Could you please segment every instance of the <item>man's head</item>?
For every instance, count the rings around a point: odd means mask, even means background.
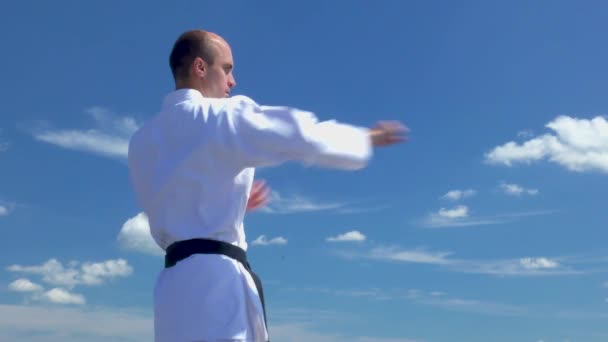
[[[193,88],[199,90],[204,96],[214,98],[221,98],[229,96],[230,91],[236,84],[232,73],[234,64],[230,47],[224,39],[213,33],[200,30],[193,30],[183,33],[176,41],[170,54],[170,65],[177,88]]]

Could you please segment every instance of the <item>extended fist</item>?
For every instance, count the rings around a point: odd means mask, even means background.
[[[404,125],[397,121],[379,121],[374,127],[370,129],[370,137],[373,146],[377,147],[386,146],[402,142],[407,140],[407,133],[409,133],[409,129]]]

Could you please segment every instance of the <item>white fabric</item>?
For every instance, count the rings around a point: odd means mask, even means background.
[[[261,106],[245,96],[217,99],[206,98],[198,91],[191,89],[179,89],[167,95],[160,112],[134,134],[130,141],[128,159],[132,183],[138,200],[148,217],[152,236],[163,250],[175,241],[197,238],[209,238],[228,242],[247,250],[243,221],[256,167],[273,166],[289,161],[296,161],[306,165],[351,170],[364,168],[373,154],[367,130],[333,121],[320,122],[314,114],[292,108]],[[267,339],[262,308],[253,279],[240,263],[221,255],[195,255],[170,268],[160,271],[155,289],[155,336],[157,342],[181,342],[226,340],[263,341]]]

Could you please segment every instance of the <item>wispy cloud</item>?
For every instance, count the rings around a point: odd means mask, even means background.
[[[75,129],[38,129],[33,131],[34,138],[40,141],[48,143],[68,149],[83,151],[108,157],[123,158],[127,157],[129,138],[139,126],[134,119],[130,117],[119,117],[115,115],[108,110],[100,107],[94,107],[86,110],[85,113],[93,118],[95,122],[95,128],[81,130]]]
[[[42,276],[42,281],[52,285],[64,286],[68,288],[72,288],[78,285],[98,285],[102,284],[108,279],[119,277],[126,277],[132,273],[132,268],[125,259],[108,260],[103,262],[95,263],[88,262],[82,263],[75,261],[70,262],[68,266],[64,267],[62,263],[55,259],[50,259],[42,265],[32,266],[11,265],[7,269],[8,271],[20,273],[36,274]]]
[[[284,245],[288,242],[286,238],[282,237],[276,237],[269,240],[265,235],[259,235],[253,242],[252,240],[252,245],[257,246],[279,245]]]
[[[437,307],[447,310],[471,313],[484,315],[503,316],[515,316],[513,317],[529,316],[530,314],[527,308],[519,306],[502,303],[467,299],[457,298],[452,298],[432,296],[427,295],[425,298],[417,299],[419,303]]]
[[[355,230],[356,231],[351,231],[341,234],[338,235],[334,237],[330,237],[326,238],[326,241],[331,242],[361,242],[366,240],[366,236],[360,232]]]
[[[366,256],[372,259],[396,261],[400,262],[413,263],[433,264],[444,265],[453,262],[446,258],[452,253],[446,252],[434,252],[423,249],[402,249],[395,247],[377,247],[368,252]]]
[[[160,256],[164,255],[164,251],[160,248],[151,235],[149,223],[147,216],[142,211],[135,216],[127,220],[123,225],[117,237],[117,241],[122,248],[128,250],[133,250],[147,254]]]
[[[307,212],[333,210],[339,209],[347,207],[347,203],[343,202],[322,202],[299,195],[285,196],[276,191],[272,191],[268,204],[259,210],[263,212],[275,214],[283,214]]]
[[[402,248],[395,246],[377,246],[366,251],[344,252],[336,253],[338,256],[351,259],[364,259],[394,262],[408,264],[427,264],[436,266],[451,272],[463,273],[482,274],[494,276],[560,276],[582,274],[594,272],[592,265],[600,264],[605,265],[608,261],[598,259],[592,260],[570,257],[525,256],[520,258],[502,259],[464,259],[454,257],[454,253],[449,251],[435,251],[424,248]]]
[[[5,216],[9,214],[9,211],[8,207],[4,206],[5,205],[0,205],[0,217],[3,216]]]
[[[500,185],[501,190],[506,194],[516,196],[520,196],[523,194],[532,195],[536,195],[539,193],[538,189],[528,189],[521,186],[517,184],[511,184],[502,182]]]
[[[429,214],[427,218],[421,222],[423,226],[434,228],[439,227],[451,227],[470,226],[501,223],[499,220],[490,218],[469,218],[469,208],[463,204],[450,209],[442,208],[437,212]]]
[[[454,200],[454,201],[463,199],[471,197],[475,195],[476,194],[476,190],[472,189],[466,189],[464,190],[451,190],[449,191],[441,197],[443,199]]]
[[[545,159],[551,162],[556,163],[572,171],[582,172],[596,170],[608,173],[608,123],[604,117],[598,116],[592,119],[583,119],[567,116],[559,116],[545,126],[554,132],[531,139],[521,144],[511,141],[503,145],[494,148],[484,156],[487,163],[511,166],[517,163],[529,163]]]
[[[381,205],[367,204],[360,202],[351,201],[347,202],[335,201],[332,202],[324,201],[296,194],[290,195],[284,195],[276,191],[272,191],[270,197],[268,204],[259,211],[271,214],[287,214],[313,212],[326,211],[341,214],[354,214],[381,210],[387,208],[387,205]]]
[[[452,271],[467,273],[482,274],[497,276],[561,276],[583,274],[590,271],[575,268],[574,262],[568,263],[568,260],[560,261],[565,258],[531,257],[524,257],[520,258],[491,260],[455,260],[452,266]]]
[[[325,288],[309,288],[299,289],[293,288],[288,290],[296,292],[312,292],[324,295],[346,297],[351,297],[355,299],[359,299],[363,298],[376,300],[405,301],[411,302],[417,304],[436,307],[444,310],[464,312],[485,315],[508,316],[527,316],[532,315],[531,310],[525,307],[491,301],[487,301],[472,299],[465,299],[452,296],[445,292],[437,291],[426,291],[418,289],[380,289],[376,288],[370,289],[340,289],[340,290]]]
[[[427,228],[465,227],[472,226],[491,225],[502,224],[516,221],[524,217],[538,216],[551,214],[556,212],[551,210],[542,210],[516,213],[498,214],[490,216],[471,216],[467,206],[462,206],[451,209],[442,209],[438,212],[429,214],[427,217],[414,223]]]
[[[327,295],[360,298],[366,298],[376,300],[389,300],[396,299],[394,295],[390,294],[386,291],[377,288],[361,290],[355,289],[335,289],[314,287],[298,288],[290,287],[292,288],[284,288],[285,290],[295,292],[306,292],[317,293]]]

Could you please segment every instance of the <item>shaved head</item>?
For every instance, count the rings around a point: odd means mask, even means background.
[[[206,97],[219,98],[228,97],[236,82],[233,73],[234,64],[231,50],[229,44],[221,37],[214,33],[201,30],[191,30],[180,35],[174,44],[169,60],[171,69],[176,85],[176,89],[186,88],[197,89]]]
[[[170,65],[173,76],[175,80],[188,78],[188,68],[198,56],[211,66],[214,63],[218,53],[218,44],[226,44],[223,38],[214,33],[201,30],[192,30],[184,33],[178,38],[174,44],[170,57]]]

